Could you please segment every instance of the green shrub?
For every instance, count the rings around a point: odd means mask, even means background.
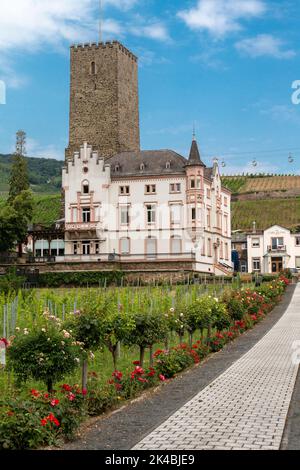
[[[130,346],[135,345],[139,346],[140,350],[140,365],[143,366],[145,349],[151,347],[155,344],[165,340],[168,332],[167,323],[165,318],[162,314],[158,313],[137,313],[133,316],[135,327],[127,337],[125,337],[125,343]]]
[[[18,292],[23,286],[26,280],[25,276],[20,276],[16,274],[16,269],[14,268],[10,268],[6,274],[7,275],[1,276],[0,277],[0,293],[3,293],[2,292],[6,295],[9,293],[14,292]]]
[[[79,346],[74,343],[74,340],[69,332],[61,330],[55,323],[55,317],[45,322],[44,327],[38,326],[33,326],[31,330],[26,329],[17,332],[12,344],[7,348],[8,356],[8,368],[14,372],[17,378],[18,384],[25,382],[31,378],[43,381],[47,386],[50,393],[54,383],[62,379],[65,374],[73,372],[78,365],[81,352]]]
[[[102,286],[119,285],[124,275],[121,271],[100,272],[88,272],[63,272],[41,273],[39,276],[39,283],[40,287],[44,287],[53,288],[65,286],[84,287],[88,285],[91,286],[99,286],[99,284]]]
[[[0,450],[21,450],[35,448],[47,445],[53,445],[57,444],[60,438],[70,439],[74,438],[76,432],[86,415],[86,408],[82,393],[77,387],[72,387],[68,385],[64,385],[59,391],[52,395],[35,390],[31,390],[31,399],[15,398],[0,402]]]
[[[156,359],[155,363],[155,367],[161,374],[167,378],[172,378],[176,374],[182,371],[193,364],[194,362],[193,356],[187,351],[187,345],[181,345],[181,347],[174,348],[167,351],[162,351],[155,354]]]

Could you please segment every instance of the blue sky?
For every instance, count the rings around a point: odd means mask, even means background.
[[[300,78],[300,2],[296,0],[104,0],[104,40],[118,39],[140,57],[139,77],[140,99],[141,142],[143,149],[171,148],[186,156],[188,152],[195,120],[198,141],[203,158],[209,165],[214,155],[226,161],[226,174],[252,170],[251,161],[255,158],[258,162],[257,171],[300,173],[300,106],[292,103],[292,83]],[[0,21],[0,79],[6,83],[7,93],[5,106],[0,104],[0,153],[8,153],[13,149],[15,132],[21,127],[28,134],[28,155],[63,159],[67,143],[69,95],[69,44],[97,40],[98,0],[1,0]],[[294,155],[295,163],[288,164],[289,151]]]

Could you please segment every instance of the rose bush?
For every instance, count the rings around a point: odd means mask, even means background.
[[[72,338],[71,333],[66,330],[61,329],[58,321],[46,312],[44,326],[34,326],[29,330],[25,328],[24,330],[16,331],[16,334],[7,350],[8,362],[8,369],[14,372],[17,379],[18,384],[25,382],[32,378],[36,380],[41,380],[47,385],[48,393],[52,391],[54,383],[62,379],[65,375],[74,371],[80,361],[80,355],[82,351],[82,347]]]

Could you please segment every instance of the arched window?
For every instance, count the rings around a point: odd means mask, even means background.
[[[182,250],[182,241],[180,236],[173,236],[171,239],[171,254],[177,254],[177,255],[181,254]]]
[[[170,169],[171,167],[171,163],[172,162],[168,161],[166,163],[166,169]]]
[[[144,171],[145,169],[145,165],[146,164],[142,163],[140,165],[140,171]]]
[[[97,70],[96,69],[96,63],[93,61],[91,64],[91,73],[92,75],[96,75]]]
[[[82,187],[82,193],[85,194],[89,194],[90,190],[89,192],[89,183],[86,179],[84,182],[83,180]]]

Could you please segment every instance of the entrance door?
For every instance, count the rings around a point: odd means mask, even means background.
[[[283,269],[283,262],[282,258],[272,258],[271,265],[272,263],[272,273],[276,274],[281,272]]]

